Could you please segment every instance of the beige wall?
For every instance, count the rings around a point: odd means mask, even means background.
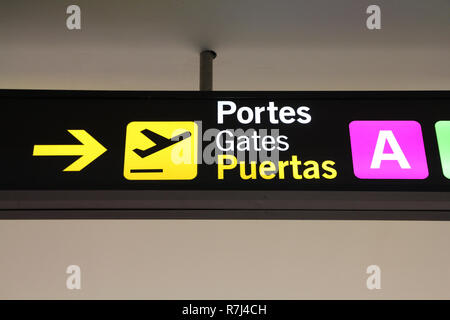
[[[0,298],[47,298],[224,299],[260,299],[403,298],[450,298],[450,287],[448,243],[450,243],[450,223],[423,222],[289,221],[148,221],[1,221],[0,226],[1,255]],[[78,264],[82,270],[82,290],[70,291],[65,288],[65,268],[71,264]],[[382,289],[371,291],[365,288],[366,266],[377,263],[382,269]]]
[[[58,1],[41,1],[38,9],[32,1],[3,1],[0,5],[0,88],[196,90],[198,81],[198,51],[203,47],[211,47],[220,54],[215,63],[215,89],[223,90],[450,90],[449,40],[450,24],[448,19],[449,1],[381,1],[383,29],[371,33],[364,28],[365,1],[294,1],[275,6],[276,1],[195,1],[127,1],[126,8],[123,1],[76,1],[82,6],[83,22],[81,31],[71,32],[65,29],[65,3]],[[175,220],[79,221],[0,221],[0,298],[365,298],[450,298],[450,222],[318,221],[179,221]],[[72,263],[82,267],[82,291],[70,291],[65,288],[65,268]],[[365,268],[375,263],[382,268],[382,290],[370,291],[365,288]]]

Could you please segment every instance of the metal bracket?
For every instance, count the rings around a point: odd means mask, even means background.
[[[205,50],[200,53],[200,91],[212,91],[213,87],[213,60],[216,58],[217,54],[213,51],[209,50]]]

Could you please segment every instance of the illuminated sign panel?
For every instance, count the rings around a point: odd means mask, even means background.
[[[357,177],[361,179],[424,179],[428,177],[428,169],[421,128],[420,124],[416,121],[352,121],[349,125],[354,172]]]
[[[2,177],[0,184],[1,190],[279,190],[320,191],[450,191],[450,124],[450,94],[446,92],[209,92],[111,92],[67,91],[14,91],[2,90],[0,96],[4,120],[0,130],[3,138],[1,159]]]
[[[127,125],[124,161],[124,178],[131,180],[193,180],[197,175],[197,158],[198,150],[197,145],[198,131],[196,122],[178,121],[162,121],[156,122],[146,121],[140,122],[132,122]]]
[[[444,176],[448,179],[450,179],[450,121],[438,121],[435,126],[438,143],[441,162]]]

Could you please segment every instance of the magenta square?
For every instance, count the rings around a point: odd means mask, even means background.
[[[355,176],[361,179],[424,179],[428,177],[428,169],[421,127],[417,121],[352,121],[349,126],[353,164],[353,167]]]

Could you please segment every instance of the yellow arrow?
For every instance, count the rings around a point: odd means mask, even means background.
[[[62,171],[80,171],[89,164],[101,155],[108,150],[84,130],[69,130],[67,131],[82,143],[78,145],[34,145],[33,156],[82,156]]]

